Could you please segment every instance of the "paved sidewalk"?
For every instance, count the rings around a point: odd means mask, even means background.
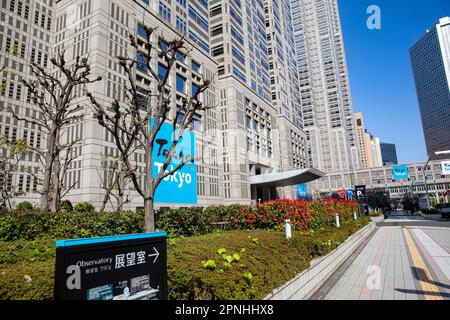
[[[450,228],[402,226],[384,226],[377,229],[374,235],[328,293],[324,299],[338,299],[389,300],[450,299]]]

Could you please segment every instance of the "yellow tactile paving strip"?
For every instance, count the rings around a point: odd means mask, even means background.
[[[424,295],[425,300],[443,300],[443,299],[437,286],[432,283],[434,281],[424,261],[407,228],[403,228],[403,233],[410,253],[412,258],[413,267],[424,271],[418,274],[418,280],[423,291],[425,292]]]

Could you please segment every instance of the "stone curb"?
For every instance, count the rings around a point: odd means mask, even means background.
[[[263,299],[266,300],[305,300],[310,298],[328,279],[340,266],[345,260],[349,258],[354,251],[373,233],[376,228],[377,221],[372,221],[372,222],[346,239],[346,241],[337,248],[325,256],[319,258],[311,261],[311,267],[304,271],[281,287],[272,291],[272,292]]]

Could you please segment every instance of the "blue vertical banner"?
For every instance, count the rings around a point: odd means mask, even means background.
[[[173,174],[163,179],[157,188],[155,194],[155,202],[160,203],[197,204],[197,167],[195,162],[189,162]],[[174,135],[177,133],[173,131],[173,125],[165,122],[156,136],[153,151],[153,166],[152,170],[154,178],[162,168],[172,144]],[[165,170],[170,171],[177,167],[181,162],[195,156],[195,136],[193,132],[185,130],[180,140],[177,145],[174,153],[167,169]]]
[[[305,183],[301,184],[298,184],[297,187],[297,197],[301,199],[307,199],[308,196],[307,191],[307,184]]]
[[[395,166],[393,167],[392,168],[392,179],[399,180],[403,179],[407,179],[409,178],[408,167],[406,166]]]

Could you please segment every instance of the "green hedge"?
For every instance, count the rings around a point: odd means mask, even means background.
[[[156,220],[155,226],[157,230],[165,230],[171,237],[201,235],[209,233],[222,227],[217,222],[226,222],[226,229],[231,230],[263,229],[270,230],[284,230],[284,219],[290,219],[294,230],[316,230],[321,228],[334,226],[336,213],[339,213],[341,222],[353,220],[353,211],[357,210],[355,203],[344,201],[302,201],[278,200],[268,202],[255,206],[242,205],[199,207],[161,210],[155,214]],[[36,210],[25,212],[20,211],[0,214],[0,240],[64,239],[139,233],[144,232],[144,217],[143,212],[105,212],[101,213],[93,211],[93,206],[87,203],[79,203],[74,208],[74,212],[66,211],[59,213],[43,213]]]
[[[26,213],[11,213],[0,215],[0,240],[4,240],[8,241],[17,240],[52,239],[65,239],[127,234],[144,232],[143,213],[138,212],[104,213],[93,212],[81,213],[52,213],[28,212]]]
[[[284,239],[284,233],[280,232],[259,230],[214,232],[206,235],[168,240],[168,286],[170,299],[261,299],[273,290],[279,287],[310,266],[310,260],[328,253],[344,242],[346,238],[368,223],[369,217],[356,221],[343,222],[340,229],[326,228],[316,231],[294,232],[292,241],[288,242]],[[26,241],[21,240],[12,242],[0,241],[0,299],[52,299],[54,270],[55,249],[53,240]],[[210,260],[214,260],[215,268],[211,267]],[[234,256],[230,263],[226,260]]]

